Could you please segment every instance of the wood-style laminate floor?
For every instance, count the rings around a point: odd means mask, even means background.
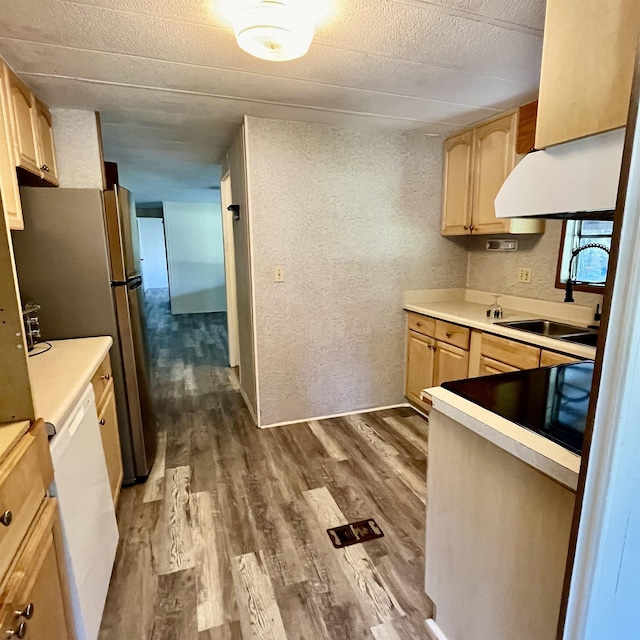
[[[99,640],[343,640],[360,639],[391,640],[428,638],[423,621],[431,615],[431,604],[423,592],[427,423],[410,409],[391,410],[264,430],[256,429],[241,397],[233,371],[222,366],[226,361],[226,319],[222,313],[171,317],[164,292],[153,292],[149,305],[154,395],[160,420],[159,454],[147,484],[123,489],[118,512],[121,538]],[[373,516],[386,537],[336,551],[325,529]]]

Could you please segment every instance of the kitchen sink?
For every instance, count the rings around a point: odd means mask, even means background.
[[[538,319],[532,320],[510,321],[494,323],[495,324],[544,336],[556,338],[562,338],[565,336],[580,334],[585,334],[585,328],[547,320]]]
[[[598,336],[598,332],[589,332],[573,335],[569,335],[561,337],[562,340],[568,341],[581,344],[588,346],[595,347],[597,346]]]

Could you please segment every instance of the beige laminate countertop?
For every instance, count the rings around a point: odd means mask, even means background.
[[[434,409],[454,420],[527,464],[572,491],[576,491],[581,462],[581,457],[571,452],[560,445],[532,431],[526,429],[443,388],[437,387],[428,390]]]
[[[450,301],[405,303],[404,309],[428,316],[469,327],[547,349],[587,359],[595,359],[596,348],[547,337],[498,325],[486,316],[488,305],[464,300]],[[530,313],[505,308],[503,317],[498,322],[533,319],[535,318],[556,319],[562,322],[569,322],[565,319],[550,317],[542,312],[537,315]],[[568,324],[578,324],[576,321]]]
[[[48,351],[29,358],[29,371],[36,412],[36,416],[59,428],[68,416],[91,380],[113,343],[112,338],[107,336],[54,341],[49,342],[53,347]],[[34,353],[45,348],[39,344]]]

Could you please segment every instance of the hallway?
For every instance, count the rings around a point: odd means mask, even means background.
[[[431,604],[423,593],[426,449],[426,422],[410,409],[398,409],[265,430],[256,430],[239,392],[234,372],[226,367],[226,319],[222,313],[172,317],[162,290],[151,291],[148,310],[154,400],[159,418],[159,453],[147,484],[122,489],[119,508],[120,544],[99,640],[343,640],[371,638],[382,640],[427,638],[423,620],[431,615]],[[325,532],[328,527],[374,517],[386,537],[336,551]]]

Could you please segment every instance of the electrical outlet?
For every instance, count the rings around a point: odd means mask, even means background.
[[[284,267],[282,266],[276,266],[274,269],[274,282],[278,283],[283,282],[284,282]]]
[[[522,283],[531,284],[531,273],[533,271],[529,268],[519,268],[518,271],[518,280],[517,278],[518,283]]]

